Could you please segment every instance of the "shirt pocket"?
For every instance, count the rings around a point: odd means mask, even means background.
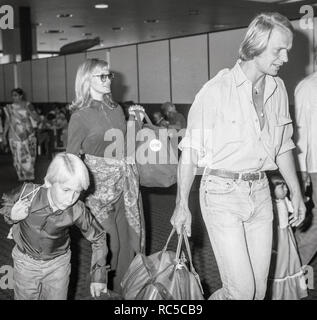
[[[274,146],[276,150],[279,150],[282,144],[283,140],[283,135],[286,124],[287,125],[292,123],[292,119],[290,117],[282,116],[281,115],[277,117],[276,120],[274,128]]]

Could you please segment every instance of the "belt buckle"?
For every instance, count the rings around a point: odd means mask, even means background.
[[[258,173],[245,173],[243,179],[243,180],[248,181],[252,181],[258,179]]]

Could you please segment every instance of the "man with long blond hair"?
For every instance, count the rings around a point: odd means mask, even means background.
[[[272,203],[265,170],[279,169],[289,187],[294,213],[291,223],[296,227],[305,218],[305,208],[295,170],[292,152],[294,145],[291,139],[293,130],[289,113],[287,93],[283,81],[276,76],[279,70],[288,60],[288,51],[292,48],[293,29],[288,19],[278,13],[262,13],[255,17],[249,26],[239,51],[240,58],[233,68],[222,70],[199,91],[189,112],[187,132],[180,144],[182,154],[178,170],[178,193],[175,210],[170,222],[180,233],[183,226],[190,236],[192,217],[188,207],[188,195],[198,166],[205,167],[200,190],[200,202],[202,213],[217,262],[222,281],[222,287],[211,295],[210,299],[264,299],[270,262],[272,239]]]

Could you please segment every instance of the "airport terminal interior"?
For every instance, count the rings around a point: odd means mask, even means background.
[[[95,74],[104,83],[111,80],[111,104],[110,111],[118,107],[126,118],[131,117],[129,106],[141,106],[156,127],[172,123],[162,106],[169,102],[187,123],[190,109],[196,95],[205,83],[217,75],[220,70],[234,67],[239,57],[239,47],[253,18],[263,12],[278,12],[288,18],[294,30],[292,49],[288,49],[288,62],[279,69],[278,75],[284,82],[288,98],[290,116],[295,126],[295,88],[302,79],[317,71],[315,56],[317,51],[317,2],[305,0],[198,0],[121,0],[97,1],[75,0],[8,0],[0,3],[0,197],[21,185],[24,181],[42,184],[50,163],[56,155],[69,149],[69,124],[72,114],[72,103],[76,100],[75,81],[78,68],[88,59],[98,59],[107,62],[107,74]],[[21,178],[16,160],[17,152],[6,141],[4,133],[8,117],[7,106],[12,105],[16,88],[21,88],[26,101],[31,103],[33,112],[37,114],[37,123],[31,123],[35,133],[34,178]],[[177,189],[177,182],[165,187],[140,186],[144,216],[145,236],[145,254],[149,255],[162,250],[172,229],[170,221],[175,208]],[[196,175],[189,194],[189,208],[192,214],[192,234],[189,240],[195,268],[199,275],[206,300],[223,285],[201,211],[199,192],[201,175]],[[70,229],[71,246],[71,272],[67,300],[92,300],[90,293],[90,272],[92,252],[90,244],[74,225]],[[14,300],[12,251],[15,240],[7,238],[11,226],[0,215],[0,300]],[[304,269],[307,293],[303,300],[317,300],[317,257],[315,256]],[[310,186],[306,192],[308,220],[312,217],[312,190]],[[168,247],[176,251],[177,240],[176,235]],[[115,295],[107,299],[120,299]],[[20,157],[26,157],[21,151]],[[177,151],[179,159],[181,151]]]

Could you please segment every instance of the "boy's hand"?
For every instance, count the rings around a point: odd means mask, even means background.
[[[11,220],[15,221],[19,221],[25,219],[29,214],[30,201],[28,199],[24,199],[22,200],[18,200],[14,205],[12,208],[11,213]]]
[[[107,284],[101,283],[92,282],[90,285],[90,290],[91,296],[95,298],[100,296],[101,292],[107,293]]]

